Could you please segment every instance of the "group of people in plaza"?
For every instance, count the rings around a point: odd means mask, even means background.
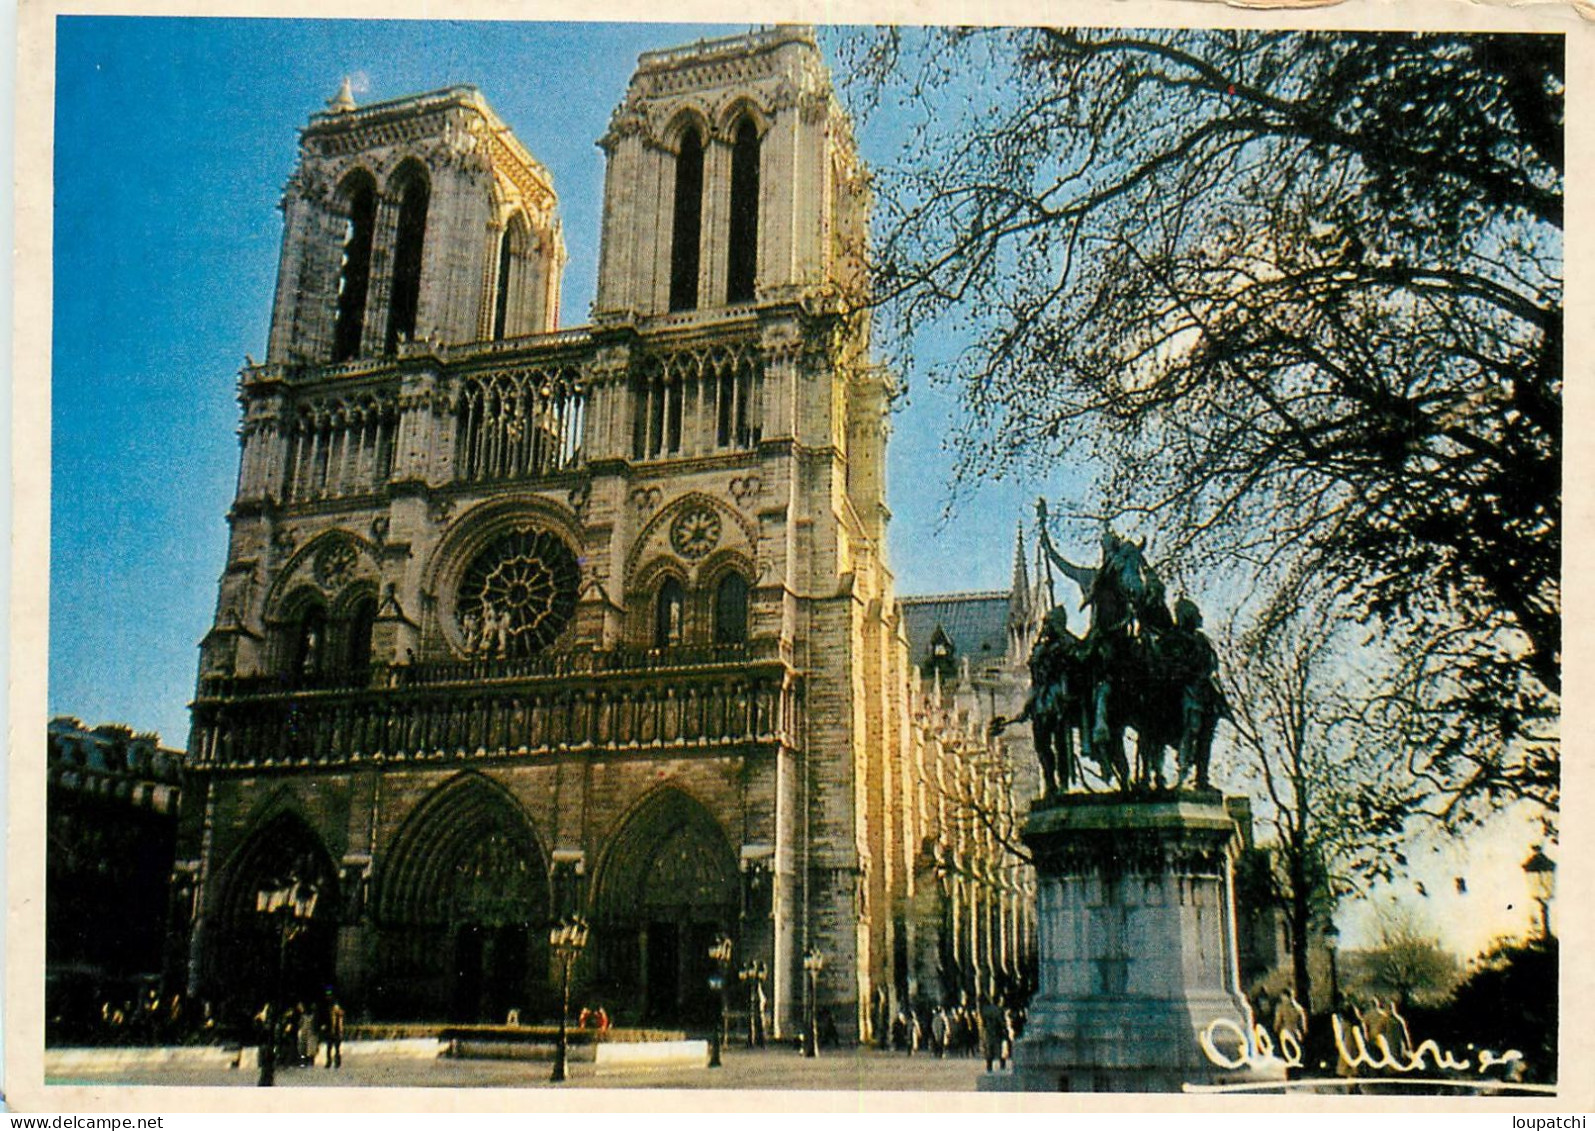
[[[1196,603],[1182,596],[1169,610],[1164,585],[1145,558],[1145,545],[1103,528],[1099,566],[1081,567],[1064,558],[1051,544],[1044,501],[1038,501],[1040,545],[1049,570],[1054,567],[1078,585],[1091,620],[1084,637],[1070,631],[1067,608],[1056,604],[1043,619],[1030,657],[1031,693],[1018,718],[993,720],[993,735],[1015,722],[1030,720],[1041,765],[1044,797],[1051,798],[1074,787],[1089,788],[1083,759],[1095,761],[1100,778],[1122,790],[1164,787],[1163,750],[1172,746],[1178,754],[1177,786],[1192,778],[1197,789],[1209,788],[1209,761],[1217,721],[1230,717],[1230,707],[1218,683],[1217,651],[1201,630],[1203,621]],[[1137,732],[1137,762],[1133,772],[1124,752],[1123,732],[1128,726]]]
[[[94,1046],[145,1046],[208,1043],[217,1037],[218,1021],[209,1000],[191,999],[179,991],[164,995],[150,987],[134,991],[115,991],[102,984],[85,991],[59,995],[50,1000],[46,1026],[48,1043]]]
[[[1297,1059],[1306,1071],[1315,1073],[1333,1062],[1336,1076],[1350,1078],[1380,1072],[1361,1062],[1364,1051],[1373,1062],[1405,1064],[1415,1045],[1410,1026],[1394,998],[1371,997],[1367,1002],[1345,1001],[1341,1010],[1321,1016],[1310,1031],[1308,1012],[1288,986],[1273,999],[1260,993],[1254,1002],[1254,1017],[1258,1026],[1268,1029],[1276,1055]]]
[[[956,1006],[907,1004],[893,1015],[884,989],[877,989],[872,1013],[872,1020],[875,1042],[882,1050],[894,1050],[911,1056],[922,1050],[941,1059],[948,1056],[984,1057],[987,1071],[1006,1068],[1015,1041],[1023,1030],[1025,1017],[1023,1008],[1012,1008],[999,993],[994,999],[982,995],[978,1005],[972,1006],[962,994]]]
[[[277,1067],[314,1067],[320,1051],[325,1050],[325,1067],[329,1069],[341,1068],[346,1011],[330,989],[311,1011],[301,1002],[286,1010],[268,1001],[255,1016],[256,1036],[261,1087],[273,1085]]]

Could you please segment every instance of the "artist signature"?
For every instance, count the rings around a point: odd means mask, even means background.
[[[1523,1054],[1515,1048],[1501,1053],[1468,1045],[1471,1056],[1458,1057],[1429,1038],[1404,1053],[1395,1052],[1384,1035],[1375,1036],[1372,1050],[1360,1026],[1346,1026],[1338,1015],[1331,1018],[1336,1049],[1343,1072],[1364,1069],[1407,1074],[1433,1070],[1460,1072],[1475,1070],[1481,1074],[1492,1068],[1523,1062]],[[1274,1039],[1263,1024],[1254,1024],[1250,1039],[1240,1024],[1223,1017],[1212,1020],[1198,1035],[1204,1053],[1215,1066],[1227,1070],[1261,1066],[1299,1068],[1303,1063],[1303,1050],[1297,1037],[1289,1031],[1281,1034],[1276,1051]]]

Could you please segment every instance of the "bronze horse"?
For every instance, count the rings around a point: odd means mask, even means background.
[[[1094,570],[1075,566],[1052,550],[1043,525],[1043,545],[1052,559],[1079,585],[1092,612],[1091,626],[1084,640],[1068,632],[1064,610],[1056,607],[1046,618],[1031,657],[1032,694],[1016,720],[994,719],[991,730],[997,735],[1012,721],[1031,720],[1046,799],[1069,790],[1075,782],[1088,789],[1080,758],[1093,759],[1103,779],[1116,782],[1120,790],[1165,788],[1164,761],[1169,747],[1177,752],[1176,787],[1194,775],[1197,788],[1208,788],[1209,753],[1217,721],[1230,713],[1216,680],[1217,656],[1200,630],[1201,617],[1194,604],[1181,598],[1171,617],[1163,585],[1144,558],[1144,545],[1104,531],[1101,566]],[[1124,730],[1137,731],[1137,758],[1133,778],[1124,751]],[[1080,731],[1080,757],[1076,758],[1072,731]]]

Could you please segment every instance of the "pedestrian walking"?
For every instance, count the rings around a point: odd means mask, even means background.
[[[1308,1020],[1306,1011],[1296,998],[1293,988],[1287,987],[1281,994],[1273,1012],[1273,1028],[1282,1053],[1287,1036],[1293,1041],[1298,1051],[1302,1048],[1306,1037]]]
[[[978,1010],[978,1023],[982,1052],[988,1073],[993,1071],[994,1062],[1005,1058],[1002,1052],[1002,1044],[1004,1037],[1004,1026],[1002,1010],[999,1004],[986,1000],[983,995]]]
[[[335,997],[328,996],[327,1027],[324,1035],[326,1050],[326,1067],[330,1069],[341,1069],[341,1049],[345,1026],[345,1010]]]
[[[277,1026],[272,1004],[268,1001],[254,1018],[258,1041],[257,1061],[259,1069],[258,1087],[274,1086],[277,1055]]]
[[[766,1047],[767,1042],[769,1001],[764,987],[768,974],[765,966],[762,962],[758,964],[754,984],[752,1007],[753,1039],[756,1046],[760,1048]]]
[[[951,1021],[944,1006],[938,1006],[932,1015],[931,1026],[931,1038],[933,1051],[938,1059],[945,1057],[951,1033]]]

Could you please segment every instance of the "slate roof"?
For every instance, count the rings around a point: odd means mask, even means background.
[[[911,663],[922,667],[930,658],[930,646],[939,626],[953,645],[955,662],[967,656],[977,669],[987,663],[1004,660],[1007,652],[1007,623],[1011,594],[1007,591],[931,595],[901,598]]]

